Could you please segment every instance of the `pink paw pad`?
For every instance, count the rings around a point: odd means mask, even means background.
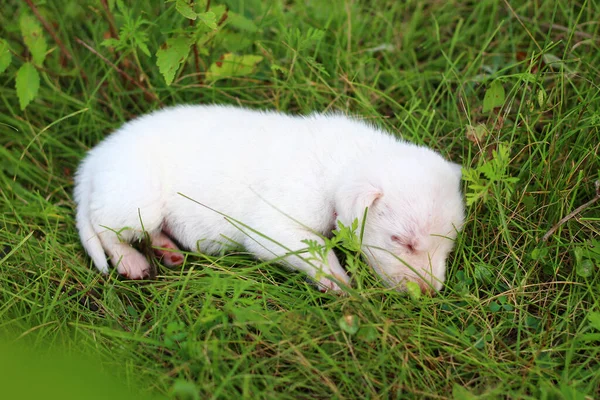
[[[168,266],[177,266],[182,264],[184,260],[183,255],[174,252],[174,251],[170,251],[161,249],[154,249],[154,255],[158,258]],[[175,251],[178,250],[177,248],[174,248]],[[170,248],[172,247],[167,247]]]
[[[167,236],[162,232],[153,235],[152,238],[153,251],[156,257],[160,259],[165,265],[171,267],[178,266],[182,264],[184,260],[184,256],[179,253],[179,249],[173,241]]]

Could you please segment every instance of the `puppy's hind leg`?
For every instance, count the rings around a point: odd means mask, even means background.
[[[183,255],[178,252],[179,250],[176,244],[166,235],[161,231],[156,231],[150,235],[154,253],[166,266],[171,267],[179,266],[183,263],[184,259]]]

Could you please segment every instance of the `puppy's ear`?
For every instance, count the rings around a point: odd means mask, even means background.
[[[357,217],[359,222],[362,220],[366,207],[370,208],[377,200],[383,196],[383,191],[367,181],[364,181],[346,185],[339,190],[336,196],[336,210],[338,217],[344,224],[348,224],[354,221]]]

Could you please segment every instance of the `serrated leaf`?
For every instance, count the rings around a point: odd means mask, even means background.
[[[213,81],[230,77],[241,76],[245,76],[252,73],[256,65],[262,61],[264,57],[252,55],[237,55],[230,53],[223,55],[220,60],[212,64],[209,69],[206,76],[208,81]]]
[[[41,27],[36,19],[26,13],[22,13],[19,22],[22,35],[25,43],[31,54],[33,62],[37,65],[42,65],[46,55],[47,47],[47,43]]]
[[[215,13],[211,11],[203,13],[201,13],[197,14],[199,20],[203,22],[206,26],[213,30],[217,28],[217,24],[216,17]]]
[[[158,50],[156,54],[157,58],[157,65],[161,73],[164,77],[167,85],[171,84],[179,67],[186,59],[189,53],[192,42],[189,38],[182,36],[179,37],[171,38],[166,41],[166,47]]]
[[[195,20],[197,18],[197,14],[188,0],[176,0],[176,10],[183,16],[191,20]]]
[[[2,73],[7,69],[11,62],[12,58],[12,54],[11,54],[8,42],[2,39],[0,39],[0,73]]]
[[[599,331],[600,331],[600,312],[589,312],[588,316],[587,317],[589,322],[592,327]]]
[[[38,72],[31,62],[27,62],[20,67],[16,75],[16,90],[20,105],[21,110],[24,110],[27,105],[35,98],[39,90],[40,78]]]
[[[490,87],[486,91],[483,102],[483,112],[487,112],[491,110],[496,107],[499,107],[503,105],[505,101],[505,92],[503,86],[501,82],[496,80],[491,83]]]

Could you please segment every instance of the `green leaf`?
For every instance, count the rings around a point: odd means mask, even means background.
[[[179,67],[186,59],[189,53],[192,42],[190,39],[184,36],[180,36],[173,38],[167,39],[165,48],[159,49],[156,54],[157,58],[157,65],[161,73],[164,77],[167,85],[171,84]]]
[[[129,13],[129,11],[122,0],[116,0],[117,9],[118,9],[121,14],[128,15]]]
[[[222,31],[221,37],[223,41],[223,45],[225,49],[229,52],[238,52],[247,48],[254,42],[250,39],[249,39],[247,34],[243,34],[227,31]]]
[[[537,94],[537,98],[538,102],[540,108],[543,108],[546,102],[547,96],[547,95],[544,89],[540,87],[538,90]]]
[[[211,11],[207,12],[198,14],[197,15],[200,21],[201,21],[208,27],[213,30],[217,28],[217,24],[216,17],[215,13]]]
[[[537,329],[539,328],[540,324],[540,319],[535,317],[531,315],[528,315],[525,319],[525,324],[528,328]]]
[[[181,379],[177,379],[171,389],[171,395],[173,399],[182,400],[200,400],[199,390],[194,383]]]
[[[549,251],[547,247],[538,247],[534,248],[531,254],[531,258],[534,260],[540,260],[546,257],[547,256]]]
[[[277,71],[284,75],[287,75],[289,72],[290,71],[286,68],[280,65],[276,64],[271,64],[271,66],[270,67],[272,71]]]
[[[483,282],[488,283],[492,281],[493,279],[493,274],[491,269],[485,264],[476,264],[474,270],[474,275],[477,280]]]
[[[176,10],[183,16],[191,20],[195,20],[197,18],[197,14],[188,0],[176,0]]]
[[[600,331],[600,312],[589,312],[588,316],[587,317],[591,326],[597,330]]]
[[[471,124],[466,125],[466,136],[468,140],[475,143],[479,143],[483,142],[486,137],[487,137],[489,133],[486,126],[480,123],[475,126],[469,125]]]
[[[106,38],[108,39],[104,39],[101,43],[101,46],[105,47],[114,48],[118,48],[121,44],[121,43],[118,39],[112,38]]]
[[[407,293],[409,294],[411,298],[417,300],[421,297],[422,293],[420,288],[418,284],[414,282],[410,281],[405,283]]]
[[[242,31],[251,33],[255,32],[259,29],[252,20],[248,19],[241,15],[233,12],[229,11],[227,20],[228,24]]]
[[[323,38],[325,34],[325,31],[312,28],[308,28],[308,30],[303,34],[299,28],[291,29],[290,27],[284,34],[284,39],[291,47],[296,48],[298,52],[302,52],[302,51],[307,49],[314,44],[320,42]]]
[[[21,32],[25,43],[31,54],[33,62],[37,65],[41,65],[45,59],[47,48],[47,44],[41,27],[35,18],[23,12],[19,20]]]
[[[330,77],[330,75],[323,65],[315,60],[313,57],[306,57],[305,59],[307,63],[308,64],[318,71],[323,75],[327,77]]]
[[[483,102],[483,112],[487,112],[491,110],[496,107],[499,107],[503,105],[505,101],[505,92],[501,82],[496,80],[491,83],[491,85],[486,91]]]
[[[0,73],[4,72],[7,69],[11,62],[12,58],[12,54],[11,54],[8,42],[2,39],[0,39]]]
[[[356,336],[366,342],[371,342],[377,339],[378,337],[378,332],[376,328],[372,326],[364,326],[359,329]]]
[[[28,62],[20,67],[16,75],[16,89],[19,100],[21,110],[24,110],[27,105],[35,98],[38,92],[40,83],[40,78],[38,72],[32,63]]]
[[[222,56],[220,60],[212,64],[209,69],[206,76],[208,81],[213,81],[230,77],[241,76],[245,76],[252,73],[256,65],[262,61],[263,57],[252,55],[236,55],[231,53],[227,53]]]
[[[500,311],[501,307],[497,302],[493,301],[489,304],[488,308],[493,312],[496,312]]]
[[[139,41],[141,42],[137,42],[138,47],[139,47],[144,54],[149,57],[151,56],[150,50],[149,49],[146,44],[146,43]]]
[[[353,335],[358,332],[359,328],[360,327],[358,318],[354,315],[347,315],[339,319],[338,323],[341,329],[345,332],[351,335]]]
[[[577,264],[576,269],[577,275],[581,276],[579,277],[587,278],[591,276],[594,270],[594,263],[589,259],[585,259],[578,263]]]

